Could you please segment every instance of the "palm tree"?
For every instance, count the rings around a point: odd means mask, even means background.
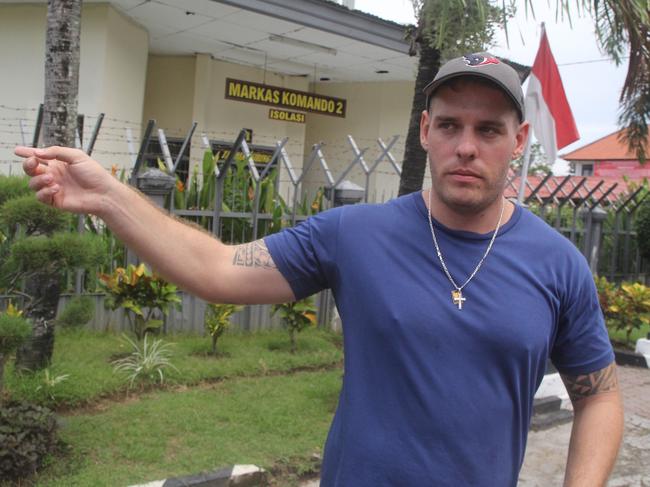
[[[77,123],[78,86],[80,51],[81,0],[48,0],[45,58],[45,87],[43,136],[45,145],[74,146]],[[46,366],[51,359],[54,341],[54,319],[61,290],[60,277],[58,273],[50,274],[46,272],[28,279],[25,288],[25,293],[41,304],[30,309],[26,316],[32,320],[32,337],[18,349],[16,359],[17,367],[30,370],[36,370]]]
[[[73,146],[75,142],[75,132],[77,124],[78,83],[79,73],[81,9],[82,0],[48,0],[46,44],[45,55],[45,78],[44,123],[43,131],[45,146],[54,145]]]

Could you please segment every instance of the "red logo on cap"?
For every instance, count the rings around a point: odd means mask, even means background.
[[[481,55],[473,54],[463,56],[465,63],[469,66],[475,67],[480,66],[491,64],[498,64],[501,62],[497,58],[493,57],[488,57]]]

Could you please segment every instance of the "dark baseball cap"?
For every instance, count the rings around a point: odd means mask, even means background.
[[[514,69],[489,53],[484,53],[467,54],[461,57],[450,60],[441,67],[434,79],[423,90],[426,95],[426,105],[428,109],[432,96],[437,88],[451,79],[464,76],[474,76],[483,78],[492,82],[504,91],[513,102],[518,113],[520,123],[525,119],[524,98],[519,76]]]

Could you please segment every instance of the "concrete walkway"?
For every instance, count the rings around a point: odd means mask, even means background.
[[[625,407],[625,433],[622,447],[613,473],[608,484],[609,487],[650,487],[650,370],[632,367],[619,367],[618,371]],[[519,487],[545,487],[562,485],[571,428],[570,423],[529,434],[526,457],[520,474]],[[302,487],[319,487],[318,479],[302,484]]]

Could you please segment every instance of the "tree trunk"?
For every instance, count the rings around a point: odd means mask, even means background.
[[[440,66],[440,54],[438,50],[430,46],[428,40],[419,40],[420,52],[413,100],[409,125],[406,141],[398,194],[399,196],[421,190],[423,185],[424,176],[427,166],[426,153],[420,145],[420,124],[421,114],[425,107],[426,98],[423,92],[424,87],[434,78]]]
[[[36,371],[48,366],[51,362],[54,344],[54,322],[58,303],[61,292],[60,276],[55,273],[46,272],[29,278],[25,290],[26,294],[33,297],[36,303],[28,305],[25,311],[25,317],[30,319],[33,323],[32,336],[17,349],[16,356],[16,368],[22,370]]]
[[[47,25],[45,57],[45,88],[43,137],[46,146],[53,145],[74,146],[77,120],[78,83],[79,73],[81,9],[82,0],[48,0]]]
[[[212,355],[215,356],[217,355],[217,344],[218,336],[214,335],[212,337]]]

